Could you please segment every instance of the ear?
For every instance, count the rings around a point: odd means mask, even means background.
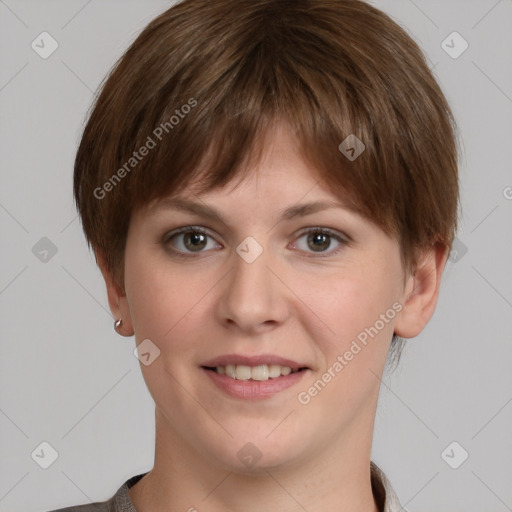
[[[122,320],[120,327],[116,329],[117,333],[123,336],[131,337],[134,333],[132,320],[128,303],[125,292],[120,287],[117,283],[114,277],[108,268],[106,260],[103,253],[95,250],[96,260],[105,281],[106,285],[108,300],[110,308],[115,320]]]
[[[429,249],[421,252],[414,270],[407,278],[401,303],[403,307],[396,319],[394,333],[404,338],[412,338],[420,334],[434,313],[438,298],[442,273],[449,255],[448,247],[443,244],[435,244]]]

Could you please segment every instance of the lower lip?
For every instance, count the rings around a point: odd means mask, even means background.
[[[224,375],[221,375],[214,371],[201,368],[216,386],[230,396],[247,400],[257,400],[271,397],[278,393],[287,389],[299,382],[308,370],[304,370],[264,381],[246,380],[236,380]]]

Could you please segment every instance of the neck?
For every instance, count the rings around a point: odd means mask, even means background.
[[[199,511],[207,508],[210,512],[219,512],[229,510],[241,510],[251,512],[277,508],[280,512],[295,512],[301,509],[311,512],[330,510],[341,510],[345,512],[378,512],[372,492],[370,473],[370,460],[373,419],[363,429],[360,424],[348,429],[343,439],[338,439],[333,446],[332,440],[313,454],[306,454],[302,460],[271,468],[264,468],[253,474],[231,471],[221,464],[205,458],[175,433],[167,419],[156,409],[156,443],[154,468],[129,490],[131,500],[139,512],[155,512],[173,510]]]

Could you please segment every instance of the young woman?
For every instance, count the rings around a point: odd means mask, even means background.
[[[156,405],[156,440],[154,469],[129,479],[109,501],[60,510],[93,511],[295,511],[394,512],[403,510],[385,474],[369,460],[380,381],[389,353],[399,354],[401,340],[419,335],[434,312],[442,274],[457,225],[458,189],[456,143],[451,112],[418,47],[404,31],[382,12],[359,0],[183,0],[151,22],[114,67],[94,105],[76,157],[74,191],[84,230],[104,277],[117,333],[135,337],[143,376]]]

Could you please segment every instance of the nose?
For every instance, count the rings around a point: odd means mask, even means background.
[[[219,321],[226,327],[237,330],[241,333],[254,335],[266,332],[283,323],[289,314],[286,297],[286,288],[278,277],[279,273],[268,252],[264,250],[254,261],[247,260],[234,251],[232,258],[233,267],[223,281],[223,285],[218,299],[216,311]]]

